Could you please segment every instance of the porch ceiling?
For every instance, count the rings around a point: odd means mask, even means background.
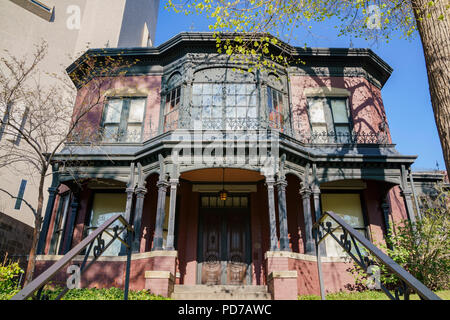
[[[265,178],[259,172],[241,169],[229,168],[225,168],[225,170],[222,168],[207,168],[203,169],[185,172],[181,174],[180,178],[194,182],[219,182],[223,181],[228,182],[255,182],[263,180]]]

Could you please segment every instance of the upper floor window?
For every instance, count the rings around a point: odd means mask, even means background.
[[[177,125],[180,102],[181,87],[177,87],[169,92],[166,96],[164,112],[164,130],[171,130],[176,129]]]
[[[144,115],[145,110],[146,98],[110,98],[105,107],[102,126],[103,128],[103,140],[107,142],[137,142],[141,141]]]
[[[283,101],[283,96],[281,92],[271,87],[267,87],[268,101],[268,118],[270,127],[279,129],[283,128],[284,119],[283,112],[284,108]]]
[[[309,98],[309,112],[311,128],[313,136],[316,138],[316,142],[332,142],[345,143],[350,141],[351,137],[350,117],[347,106],[347,98]]]
[[[192,119],[194,120],[201,121],[202,127],[208,129],[248,129],[255,124],[253,120],[257,118],[256,84],[246,84],[224,83],[219,84],[195,83],[193,86],[192,104],[193,102]]]

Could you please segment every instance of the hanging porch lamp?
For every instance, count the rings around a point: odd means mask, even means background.
[[[225,168],[223,168],[223,174],[222,185],[222,189],[219,193],[219,198],[220,200],[225,201],[227,200],[227,194],[228,196],[227,192],[224,187],[224,176]]]

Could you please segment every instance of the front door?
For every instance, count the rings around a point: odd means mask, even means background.
[[[226,207],[226,202],[220,207],[203,207],[200,212],[199,245],[199,283],[213,285],[225,284],[230,285],[239,285],[248,284],[250,280],[250,252],[251,248],[250,241],[249,215],[248,208],[235,206],[239,201],[234,200],[228,203],[237,207]],[[248,205],[248,201],[240,201],[244,203]]]

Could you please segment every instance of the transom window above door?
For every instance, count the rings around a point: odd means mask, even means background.
[[[142,127],[144,116],[146,102],[146,98],[109,98],[104,109],[102,125],[103,133],[103,142],[140,142],[142,137]]]
[[[192,91],[192,118],[196,127],[202,126],[202,128],[215,130],[226,129],[250,129],[255,126],[257,117],[257,89],[255,84],[218,83],[194,83]]]
[[[317,97],[317,98],[308,98],[309,110],[309,114],[312,134],[315,138],[315,142],[324,143],[330,142],[345,143],[351,141],[351,127],[349,111],[348,111],[346,98],[327,98]]]

